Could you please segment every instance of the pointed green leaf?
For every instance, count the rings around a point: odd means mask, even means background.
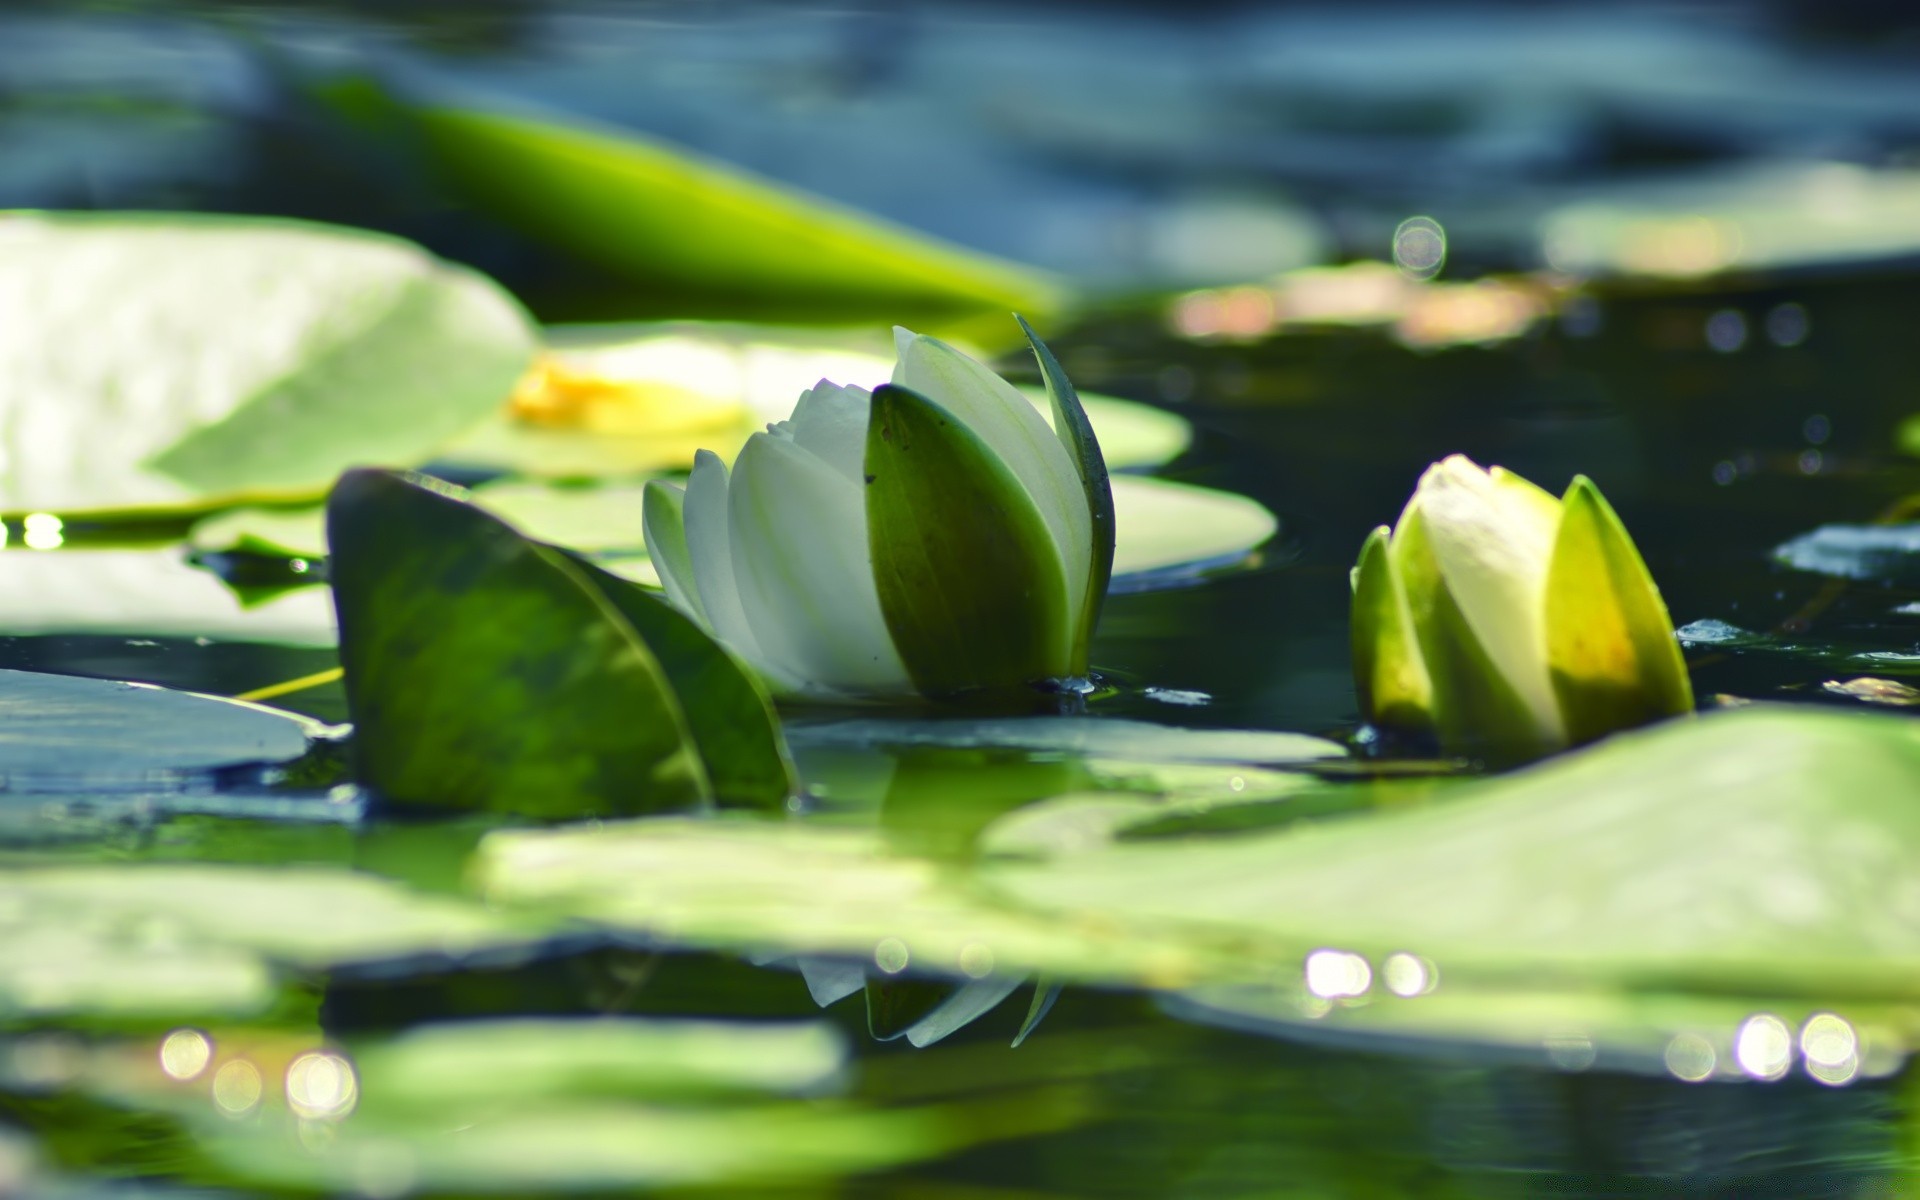
[[[1014,1049],[1022,1045],[1049,1013],[1061,994],[1062,988],[1060,984],[1051,982],[1045,975],[1036,978],[1034,991],[1028,1011],[1011,1045]]]
[[[1395,530],[1389,548],[1390,561],[1406,596],[1411,625],[1432,689],[1431,714],[1443,749],[1450,754],[1485,757],[1496,762],[1524,761],[1561,748],[1556,735],[1542,728],[1536,714],[1498,669],[1466,619],[1438,567],[1429,541],[1425,514],[1416,506],[1410,506]]]
[[[1357,699],[1364,718],[1385,728],[1416,735],[1432,732],[1432,687],[1414,635],[1405,595],[1393,568],[1387,527],[1375,529],[1364,544],[1355,572],[1350,630]]]
[[[716,800],[721,804],[779,810],[799,788],[771,700],[755,676],[684,614],[640,586],[582,562],[577,565],[639,635],[660,664],[677,695],[690,734],[704,764]]]
[[[1089,645],[1100,615],[1113,567],[1116,538],[1115,504],[1108,470],[1092,425],[1074,387],[1054,355],[1022,316],[1015,314],[1040,366],[1053,412],[1053,427],[1073,461],[1082,483],[1091,520],[1092,546],[1089,574],[1075,647],[1073,671],[1079,675],[1086,671]]]
[[[428,486],[379,470],[345,474],[328,499],[328,535],[348,704],[355,726],[355,762],[361,780],[395,802],[456,809],[488,809],[542,816],[645,812],[694,804],[710,796],[708,780],[665,672],[630,624],[566,556],[531,542],[443,486]]]
[[[1039,271],[980,254],[779,184],[646,135],[431,102],[410,109],[419,135],[415,146],[448,189],[507,224],[640,286],[628,296],[627,313],[650,296],[671,297],[674,317],[705,314],[738,318],[746,308],[766,316],[820,323],[822,315],[956,315],[1025,304],[1045,310],[1057,304],[1057,287]]]
[[[870,549],[882,611],[895,646],[917,688],[930,698],[1014,688],[1069,673],[1077,614],[1069,613],[1063,567],[1047,525],[1013,474],[976,435],[934,403],[910,391],[889,385],[874,391],[866,447],[866,505]]]
[[[1614,511],[1591,481],[1580,475],[1570,485],[1548,575],[1546,602],[1548,651],[1554,686],[1571,741],[1577,744],[1663,718],[1692,712],[1694,704],[1689,677],[1669,616],[1645,563]]]

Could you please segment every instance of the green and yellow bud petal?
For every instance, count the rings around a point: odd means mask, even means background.
[[[1499,468],[1487,472],[1462,456],[1453,455],[1425,472],[1418,487],[1416,515],[1445,591],[1479,651],[1484,654],[1507,690],[1518,697],[1533,727],[1533,739],[1549,746],[1563,743],[1564,736],[1547,666],[1544,600],[1547,568],[1559,522],[1559,501],[1527,481]],[[1422,634],[1421,644],[1429,656],[1434,650]]]
[[[1351,635],[1356,687],[1361,710],[1368,721],[1383,728],[1418,735],[1432,732],[1432,687],[1413,632],[1405,595],[1395,573],[1389,551],[1389,530],[1383,526],[1372,532],[1365,543],[1353,575]]]
[[[1452,588],[1452,580],[1441,568],[1431,534],[1431,509],[1412,505],[1394,531],[1389,547],[1389,560],[1406,598],[1410,622],[1432,689],[1431,711],[1442,748],[1450,753],[1513,763],[1549,753],[1565,745],[1556,709],[1543,711],[1504,674],[1500,666],[1485,647]],[[1532,664],[1544,676],[1544,663]]]
[[[1550,671],[1570,741],[1577,744],[1669,716],[1692,712],[1694,704],[1690,682],[1668,613],[1642,557],[1609,504],[1591,482],[1582,475],[1569,487],[1549,569],[1545,607]]]
[[[909,676],[922,695],[939,698],[974,692],[1010,690],[1069,673],[1081,612],[1070,604],[1066,568],[1046,520],[1013,470],[969,424],[926,397],[891,384],[874,391],[867,435],[865,508],[874,579],[887,629]]]

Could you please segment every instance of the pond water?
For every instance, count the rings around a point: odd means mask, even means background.
[[[1005,736],[913,745],[912,717],[790,711],[806,802],[781,818],[671,824],[656,843],[607,829],[553,835],[513,818],[395,813],[350,793],[325,733],[296,776],[129,767],[113,784],[37,792],[19,764],[0,798],[0,1193],[60,1196],[631,1192],[820,1196],[1896,1196],[1914,1189],[1910,985],[1849,993],[1907,1033],[1824,1080],[1807,1022],[1776,1072],[1761,1064],[1769,1025],[1739,1024],[1735,1070],[1698,1069],[1660,1018],[1593,1019],[1574,1001],[1520,1040],[1301,1018],[1202,987],[1222,960],[1297,992],[1302,959],[1253,940],[1211,943],[1167,924],[1181,897],[1145,896],[1098,919],[1021,906],[1021,880],[995,864],[1174,842],[1210,844],[1447,802],[1458,764],[1331,768],[1276,750],[1171,750],[1136,731],[1073,749],[1011,745]],[[1368,530],[1394,519],[1423,467],[1449,451],[1502,464],[1556,492],[1577,472],[1600,481],[1661,583],[1704,708],[1761,700],[1883,714],[1920,703],[1920,462],[1902,451],[1914,398],[1915,242],[1684,276],[1528,274],[1545,299],[1499,337],[1419,336],[1402,318],[1219,330],[1237,292],[1159,275],[1154,299],[1093,303],[1049,338],[1080,388],[1174,411],[1192,424],[1193,445],[1147,474],[1253,497],[1279,518],[1275,537],[1202,573],[1115,590],[1094,640],[1092,717],[1207,730],[1287,731],[1347,742],[1358,727],[1348,651],[1348,571]],[[175,536],[27,550],[17,527],[0,559],[0,667],[232,695],[332,668],[322,584],[237,617],[203,570]],[[175,180],[185,196],[400,228],[496,271],[551,316],[607,316],[590,281],[459,215],[328,193],[307,207],[271,202],[286,180],[260,171]],[[587,7],[536,53],[487,22],[449,23],[433,69],[500,79],[610,120],[637,95],[559,69],[597,27]],[[1784,996],[1839,1005],[1803,979],[1768,990],[1709,972],[1688,986],[1605,979],[1596,991],[1626,1007],[1679,994],[1742,1020]],[[778,175],[778,135],[808,103],[841,104],[852,81],[806,77],[790,107],[715,126],[715,146]],[[1003,193],[1030,207],[1152,203],[1123,170],[1093,172],[1104,186],[1007,169]],[[1090,795],[1121,813],[1080,847],[1081,826],[1009,819],[1021,806]],[[1415,147],[1506,146],[1509,179],[1559,171],[1458,113],[1459,126]],[[1421,993],[1427,974],[1314,987],[1333,1009]],[[333,727],[348,718],[337,681],[271,701]],[[1003,137],[1059,150],[1088,112],[1061,108]],[[765,47],[748,37],[736,62],[703,58],[728,97]],[[1467,231],[1456,254],[1509,270],[1503,238]],[[690,79],[655,131],[686,136],[702,82]],[[1741,145],[1787,137],[1788,116],[1755,105]],[[1665,1056],[1620,1054],[1600,1029],[1659,1033]],[[114,187],[158,207],[153,165],[131,161]],[[1377,176],[1357,152],[1326,192],[1349,198]],[[878,19],[848,43],[883,62],[898,30]],[[1645,19],[1626,28],[1668,47],[1702,33]],[[856,177],[843,198],[886,212],[884,179]],[[1115,157],[1164,155],[1169,132],[1146,127]],[[1827,61],[1809,51],[1786,77],[1811,93]],[[919,216],[966,241],[966,204]],[[1197,872],[1140,876],[1138,888],[1206,887]],[[295,585],[283,562],[214,562]],[[1468,214],[1490,194],[1461,181],[1449,204]],[[1480,997],[1490,1013],[1520,988],[1506,977]],[[1105,35],[1123,42],[1155,27],[1131,17]],[[926,970],[950,933],[958,969]],[[1266,271],[1297,267],[1276,233]],[[175,137],[215,137],[183,116]],[[1270,157],[1298,146],[1267,129]]]

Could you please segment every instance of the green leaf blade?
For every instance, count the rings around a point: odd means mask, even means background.
[[[674,689],[718,803],[780,812],[799,786],[769,695],[753,674],[681,612],[638,585],[582,562],[578,567],[637,632],[658,661]]]
[[[495,810],[545,817],[647,812],[696,804],[710,797],[708,781],[665,672],[638,636],[600,592],[560,554],[532,543],[463,499],[383,471],[354,471],[341,478],[328,501],[328,535],[348,704],[355,726],[355,760],[361,779],[393,802],[434,807]]]
[[[976,435],[934,403],[906,389],[885,385],[874,392],[866,446],[866,510],[874,573],[883,613],[895,645],[918,690],[931,697],[1018,690],[1036,682],[1070,673],[1077,613],[1069,613],[1064,568],[1045,521],[1011,472]]]

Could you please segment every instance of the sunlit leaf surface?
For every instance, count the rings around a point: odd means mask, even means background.
[[[714,794],[672,684],[657,657],[578,565],[534,543],[456,495],[383,473],[359,472],[342,478],[328,508],[331,579],[341,619],[343,668],[355,731],[354,755],[359,778],[391,801],[407,804],[560,816],[673,809],[707,801]]]
[[[980,255],[778,185],[645,135],[426,100],[407,109],[420,134],[418,144],[445,183],[479,207],[565,252],[586,257],[635,285],[637,297],[671,286],[679,316],[698,310],[703,295],[712,311],[793,317],[884,315],[891,321],[911,312],[956,317],[991,310],[1050,310],[1057,302],[1057,288],[1042,273]]]
[[[180,504],[240,493],[318,494],[345,467],[364,461],[413,463],[503,403],[533,355],[534,333],[520,308],[495,283],[393,238],[303,223],[221,217],[25,213],[0,220],[0,411],[9,412],[0,480],[0,511],[31,512]]]
[[[258,1012],[272,1003],[282,971],[402,963],[414,969],[444,967],[490,951],[523,952],[540,941],[536,925],[504,918],[464,901],[420,894],[370,875],[313,868],[262,869],[208,864],[151,865],[105,863],[98,865],[8,869],[0,883],[0,1015],[111,1015],[157,1019]]]
[[[262,707],[139,684],[0,669],[0,778],[7,793],[30,793],[137,785],[157,790],[183,787],[210,776],[216,768],[254,763],[277,764],[297,758],[307,750],[312,724]]]

